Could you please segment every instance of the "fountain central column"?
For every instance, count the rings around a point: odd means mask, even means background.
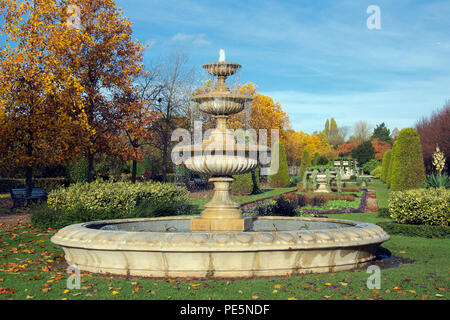
[[[206,204],[200,218],[191,218],[191,231],[242,231],[250,229],[253,218],[243,216],[238,204],[232,200],[231,185],[234,180],[233,175],[246,173],[255,168],[258,164],[257,160],[249,157],[249,150],[256,150],[260,146],[251,146],[237,145],[232,131],[227,128],[227,120],[229,115],[241,112],[246,104],[253,100],[250,96],[229,90],[226,84],[227,77],[232,75],[241,67],[238,63],[224,62],[224,52],[221,61],[206,64],[202,67],[216,79],[213,88],[210,92],[195,94],[191,100],[198,103],[200,110],[214,116],[216,120],[216,126],[211,135],[210,139],[203,141],[201,146],[188,146],[185,150],[189,151],[201,149],[202,154],[192,156],[184,161],[184,165],[191,171],[211,175],[210,182],[214,184],[214,194],[210,202]]]

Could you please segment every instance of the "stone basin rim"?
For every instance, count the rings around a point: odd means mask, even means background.
[[[174,217],[142,218],[105,220],[81,223],[67,226],[63,228],[51,238],[52,242],[63,247],[72,248],[106,250],[176,252],[184,251],[189,252],[229,252],[238,251],[243,252],[247,251],[298,250],[312,250],[317,249],[354,247],[380,243],[384,242],[390,239],[381,227],[374,224],[348,220],[321,218],[291,217],[256,217],[256,219],[298,221],[298,220],[346,224],[348,227],[324,229],[306,229],[290,231],[251,231],[175,232],[139,231],[111,230],[104,230],[89,228],[90,226],[136,222],[166,221],[177,220],[188,220],[199,216],[178,216]]]

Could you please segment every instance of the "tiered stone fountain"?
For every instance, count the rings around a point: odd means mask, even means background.
[[[215,116],[217,125],[210,138],[199,145],[179,147],[175,152],[187,152],[195,154],[184,161],[184,165],[194,172],[209,174],[215,187],[212,200],[206,205],[201,217],[184,216],[88,222],[67,226],[52,237],[52,242],[63,247],[67,263],[90,272],[155,277],[238,277],[287,275],[310,272],[326,272],[352,269],[372,260],[379,245],[390,238],[381,228],[373,224],[322,218],[280,217],[244,217],[237,204],[231,198],[232,175],[248,172],[258,165],[257,159],[250,157],[251,151],[268,151],[258,146],[237,144],[232,133],[226,126],[228,115],[242,111],[250,98],[238,93],[232,93],[225,85],[226,78],[234,73],[241,65],[234,63],[221,61],[204,65],[205,69],[218,80],[213,91],[192,96],[203,111]]]

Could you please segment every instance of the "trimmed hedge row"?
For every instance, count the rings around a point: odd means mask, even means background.
[[[442,226],[420,225],[414,225],[402,224],[394,222],[379,222],[376,224],[383,228],[383,230],[392,235],[393,234],[415,237],[436,238],[450,238],[450,228]]]
[[[450,221],[450,190],[444,188],[416,189],[404,191],[391,192],[389,200],[389,209],[390,217],[399,223],[408,224],[416,224],[435,225],[448,226]]]
[[[77,207],[93,210],[99,210],[108,209],[116,210],[125,214],[129,213],[141,202],[145,200],[157,203],[187,203],[189,199],[189,191],[184,187],[174,185],[165,183],[153,182],[138,183],[134,184],[126,181],[114,182],[98,181],[90,183],[76,183],[71,185],[67,188],[63,188],[51,191],[48,195],[47,203],[50,208],[57,209],[69,209]]]

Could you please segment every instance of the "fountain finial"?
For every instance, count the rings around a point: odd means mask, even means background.
[[[225,62],[226,57],[225,55],[225,51],[224,49],[220,49],[219,52],[219,62]]]

